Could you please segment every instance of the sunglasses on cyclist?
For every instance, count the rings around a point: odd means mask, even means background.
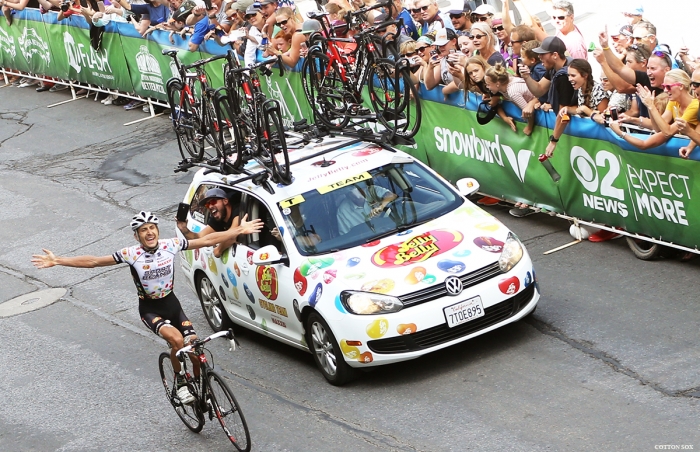
[[[412,8],[411,11],[414,13],[419,13],[422,11],[427,11],[430,5],[424,5],[426,6],[416,8]]]
[[[553,21],[554,20],[558,20],[563,21],[568,16],[552,16]]]
[[[501,24],[500,26],[492,27],[492,30],[494,33],[505,30],[504,29],[504,28]]]
[[[681,83],[673,83],[671,84],[662,84],[661,87],[662,87],[664,91],[670,91],[672,87],[677,86],[683,86],[683,84]]]
[[[287,20],[283,20],[275,23],[279,26],[284,26],[288,23],[289,19],[285,19]]]
[[[693,88],[699,88],[700,86],[700,82],[696,82],[692,81],[690,83]]]

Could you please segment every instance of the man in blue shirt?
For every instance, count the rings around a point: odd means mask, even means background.
[[[118,5],[134,14],[146,15],[147,17],[143,17],[138,28],[139,32],[142,34],[152,25],[157,25],[167,21],[170,13],[168,0],[146,0],[147,4],[133,5],[124,0],[115,0],[113,3]]]

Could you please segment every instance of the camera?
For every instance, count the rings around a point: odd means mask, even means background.
[[[517,76],[520,77],[521,75],[519,66],[523,64],[521,57],[516,59],[516,64],[515,71]]]
[[[70,0],[63,0],[60,5],[60,8],[62,12],[67,12],[71,4]]]
[[[610,107],[610,116],[613,121],[617,121],[619,117],[617,108],[615,107]]]

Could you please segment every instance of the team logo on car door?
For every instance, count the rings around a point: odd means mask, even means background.
[[[272,266],[258,266],[256,272],[256,281],[259,289],[265,298],[272,300],[275,300],[278,295],[278,281],[276,271]]]

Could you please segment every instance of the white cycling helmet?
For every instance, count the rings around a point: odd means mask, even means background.
[[[133,231],[135,231],[142,226],[149,223],[153,224],[158,225],[159,221],[157,217],[153,213],[146,211],[141,211],[133,217],[130,224]]]

